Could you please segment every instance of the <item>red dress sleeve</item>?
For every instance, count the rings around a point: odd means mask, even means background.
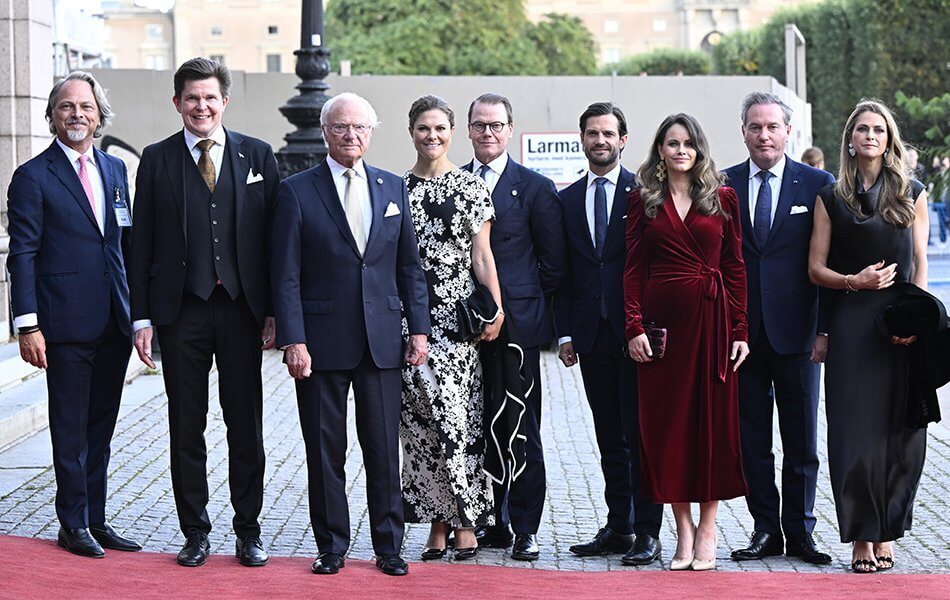
[[[625,314],[625,336],[628,341],[643,333],[641,303],[648,273],[648,262],[643,241],[643,236],[646,226],[646,218],[638,188],[628,194],[625,236],[626,244],[626,258],[623,282]]]
[[[721,251],[720,267],[729,304],[732,323],[731,341],[748,341],[747,310],[747,293],[746,272],[742,252],[741,227],[741,216],[738,206],[738,197],[732,188],[724,186],[719,189],[719,196],[723,209],[730,217],[724,224],[724,238]]]

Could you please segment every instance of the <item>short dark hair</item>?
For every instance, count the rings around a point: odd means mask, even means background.
[[[586,129],[586,124],[589,118],[597,116],[604,116],[611,115],[615,116],[618,122],[618,132],[621,137],[627,135],[627,125],[625,117],[621,109],[616,105],[611,102],[595,102],[588,106],[586,110],[581,115],[579,121],[580,131],[582,135]]]
[[[431,110],[439,110],[446,114],[451,127],[455,126],[454,112],[449,105],[446,100],[438,96],[432,95],[425,95],[414,101],[411,106],[408,114],[410,129],[422,114]]]
[[[187,81],[201,81],[211,78],[216,78],[219,82],[222,98],[228,98],[232,81],[230,70],[226,65],[205,57],[195,57],[184,62],[174,74],[174,85],[175,97],[180,98],[183,89]]]
[[[502,104],[505,108],[507,116],[507,120],[509,124],[513,122],[513,112],[511,104],[508,98],[502,95],[493,93],[485,93],[473,100],[469,107],[467,115],[468,122],[470,123],[474,107],[477,103],[492,105]]]

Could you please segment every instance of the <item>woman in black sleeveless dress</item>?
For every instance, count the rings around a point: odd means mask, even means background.
[[[836,291],[830,304],[829,343],[826,366],[825,389],[828,429],[829,469],[842,542],[853,542],[852,571],[863,573],[889,569],[894,565],[893,542],[911,528],[913,503],[924,464],[927,431],[906,426],[908,346],[917,340],[913,338],[884,338],[875,328],[875,320],[900,292],[892,287],[895,282],[910,282],[924,289],[927,284],[926,242],[929,229],[926,195],[920,182],[908,178],[903,145],[893,116],[881,102],[861,101],[850,117],[843,135],[838,182],[819,191],[810,250],[809,271],[813,282]]]

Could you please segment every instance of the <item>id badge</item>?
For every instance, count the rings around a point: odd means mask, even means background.
[[[131,215],[127,204],[123,198],[119,187],[114,187],[114,195],[113,208],[116,220],[119,227],[132,227],[132,222]]]

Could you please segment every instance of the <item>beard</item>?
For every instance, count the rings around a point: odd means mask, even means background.
[[[585,155],[591,164],[596,166],[603,167],[608,166],[616,162],[619,156],[619,148],[614,148],[609,151],[607,155],[602,158],[594,154],[592,150],[591,151],[585,150]]]
[[[66,133],[69,140],[73,142],[82,142],[87,138],[89,134],[87,130],[67,129]]]

